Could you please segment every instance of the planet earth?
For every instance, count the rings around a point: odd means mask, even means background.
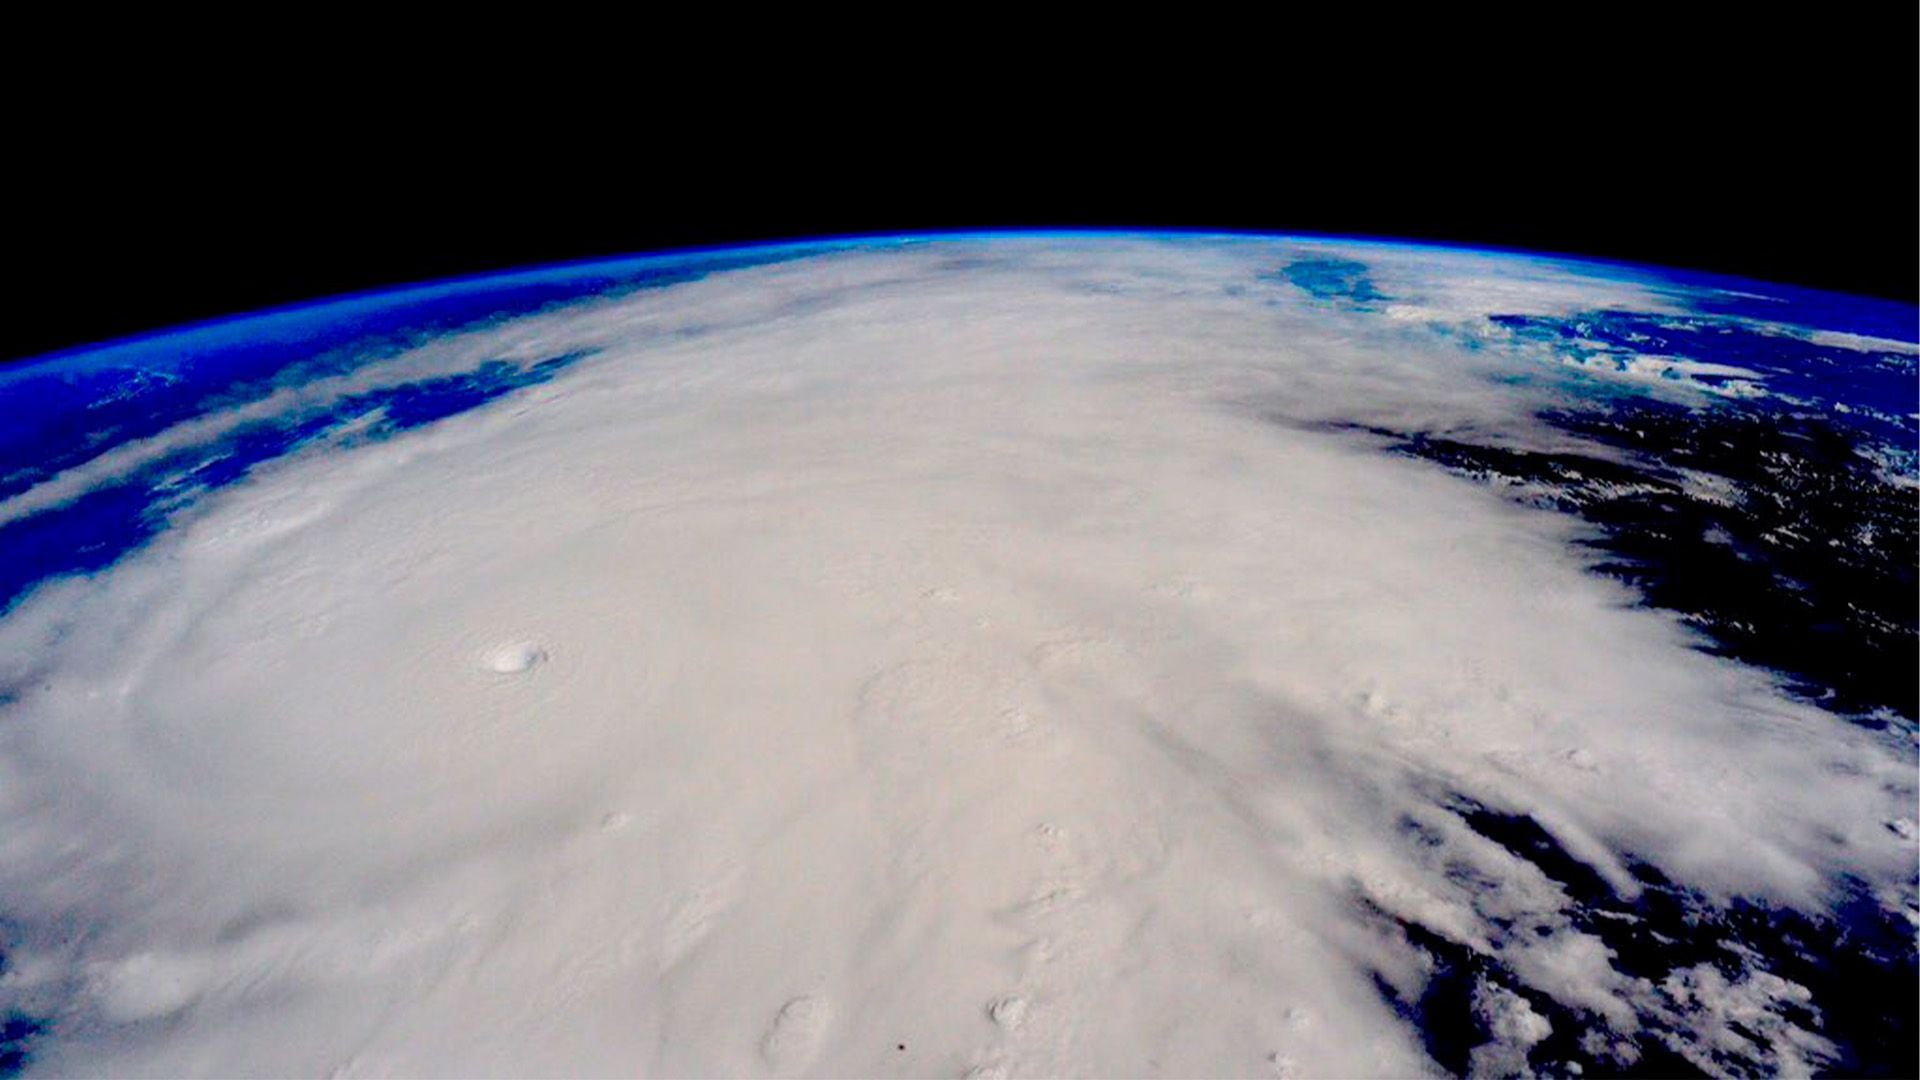
[[[1195,234],[1019,233],[849,239],[594,261],[347,297],[159,333],[0,367],[0,1066],[42,1075],[888,1075],[921,1076],[1914,1075],[1916,1062],[1916,752],[1916,309],[1911,305],[1635,265],[1339,238]]]

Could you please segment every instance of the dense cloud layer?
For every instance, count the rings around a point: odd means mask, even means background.
[[[1479,1026],[1471,1068],[1512,1072],[1574,1015],[1591,1059],[1628,1063],[1653,1043],[1704,1066],[1801,1070],[1837,1054],[1803,988],[1759,963],[1694,963],[1649,980],[1579,914],[1593,899],[1487,835],[1486,820],[1529,820],[1623,905],[1661,879],[1715,910],[1743,903],[1819,917],[1861,889],[1882,910],[1915,912],[1912,731],[1853,726],[1786,695],[1771,675],[1700,651],[1695,633],[1584,566],[1581,525],[1383,449],[1359,430],[1446,432],[1544,452],[1574,441],[1538,415],[1593,395],[1596,379],[1684,404],[1726,393],[1698,367],[1543,361],[1488,315],[1557,317],[1598,308],[1685,314],[1685,295],[1629,276],[1506,257],[1297,243],[1050,239],[954,240],[843,251],[565,307],[457,336],[253,402],[246,420],[501,361],[516,369],[565,355],[567,366],[463,414],[389,431],[380,404],[178,511],[169,530],[98,576],[44,583],[0,621],[0,892],[14,1008],[48,1024],[33,1053],[48,1072],[377,1075],[616,1073],[1406,1075],[1440,1067],[1411,1012],[1448,947],[1498,962],[1465,992]],[[152,435],[0,503],[0,518],[25,517],[241,422],[228,413]]]

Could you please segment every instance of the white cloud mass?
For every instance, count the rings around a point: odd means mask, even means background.
[[[1660,1019],[1664,1037],[1707,1055],[1737,1019],[1787,1072],[1820,1060],[1821,1037],[1795,1025],[1794,984],[1759,971],[1735,982],[1707,964],[1662,991],[1570,921],[1567,889],[1444,810],[1451,796],[1531,819],[1626,896],[1642,863],[1702,896],[1822,911],[1846,878],[1911,911],[1915,843],[1886,825],[1913,816],[1911,747],[1789,698],[1767,674],[1700,651],[1692,631],[1584,567],[1577,520],[1536,509],[1328,426],[1491,433],[1510,445],[1552,448],[1566,438],[1534,418],[1593,376],[1565,363],[1531,364],[1457,329],[1489,313],[1680,309],[1656,287],[1513,257],[1297,242],[1054,238],[950,239],[845,250],[562,307],[446,338],[248,406],[251,415],[422,373],[591,352],[550,380],[388,439],[318,441],[178,510],[169,529],[104,572],[44,583],[0,621],[0,894],[12,1000],[51,1025],[33,1064],[49,1073],[338,1075],[764,1074],[1415,1075],[1439,1068],[1380,986],[1416,996],[1429,971],[1394,919],[1410,919],[1502,964],[1615,1039]],[[1280,260],[1323,249],[1365,261],[1398,307],[1354,311],[1261,277]],[[1506,1071],[1555,1029],[1521,996],[1489,984],[1472,999],[1500,1039],[1475,1050],[1476,1066]],[[15,518],[97,486],[119,467],[111,453],[0,505]],[[220,429],[214,416],[118,452],[136,464]]]

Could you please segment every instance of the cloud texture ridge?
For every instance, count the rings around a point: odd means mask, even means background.
[[[850,245],[635,291],[586,296],[296,379],[15,485],[0,521],[25,523],[122,481],[177,484],[151,537],[104,567],[35,582],[0,619],[0,990],[35,1027],[29,1067],[56,1074],[410,1074],[1485,1075],[1682,1062],[1709,1073],[1806,1072],[1874,1054],[1795,965],[1865,925],[1899,931],[1879,970],[1911,971],[1916,862],[1914,725],[1896,706],[1841,716],[1593,567],[1590,522],[1392,448],[1404,433],[1627,462],[1626,453],[1542,418],[1603,401],[1644,402],[1696,416],[1806,392],[1765,366],[1630,351],[1615,319],[1564,343],[1539,327],[1609,311],[1679,325],[1701,314],[1695,291],[1632,272],[1515,256],[1299,239],[1011,236]],[[298,437],[227,485],[194,481],[235,434],[299,416]],[[1910,345],[1769,323],[1775,339],[1911,374]],[[464,409],[402,422],[423,400],[390,391],[487,370],[494,381]],[[1911,482],[1911,458],[1871,462],[1888,483]],[[1696,936],[1662,952],[1663,916]]]

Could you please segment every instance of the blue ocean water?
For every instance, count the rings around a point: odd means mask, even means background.
[[[1913,307],[1695,274],[1595,263],[1595,276],[1658,282],[1688,297],[1693,315],[1598,310],[1560,318],[1495,314],[1490,321],[1514,342],[1597,356],[1659,355],[1747,369],[1764,375],[1766,399],[1722,401],[1704,413],[1638,400],[1629,392],[1595,396],[1590,405],[1542,418],[1596,445],[1627,453],[1629,463],[1583,455],[1531,455],[1413,432],[1384,432],[1396,450],[1478,478],[1519,477],[1599,527],[1593,565],[1632,583],[1650,603],[1683,612],[1726,653],[1801,678],[1805,694],[1853,717],[1884,709],[1911,722],[1916,709],[1906,669],[1915,637],[1912,498],[1855,451],[1882,447],[1894,470],[1912,478],[1917,382],[1912,352],[1839,347],[1798,331],[1833,331],[1909,342],[1920,338]],[[322,302],[43,358],[0,371],[0,500],[120,445],[262,398],[280,388],[377,364],[413,343],[596,295],[676,284],[727,269],[817,254],[824,245],[793,245],[553,268]],[[1536,866],[1580,901],[1579,922],[1649,980],[1694,963],[1724,961],[1731,940],[1816,992],[1850,1072],[1912,1071],[1914,966],[1910,932],[1870,899],[1819,918],[1757,907],[1717,908],[1641,866],[1642,896],[1622,899],[1527,816],[1500,812],[1458,793],[1448,805],[1469,826]],[[69,502],[0,525],[0,612],[49,579],[104,569],[166,528],[170,512],[275,460],[326,439],[376,440],[437,423],[553,378],[592,354],[569,350],[531,362],[496,360],[462,373],[391,385],[238,427],[212,440],[162,454]],[[1474,1040],[1487,1036],[1472,1012],[1474,987],[1488,981],[1529,998],[1557,1034],[1538,1050],[1542,1068],[1556,1062],[1606,1068],[1578,1043],[1580,1019],[1518,977],[1423,926],[1402,927],[1433,959],[1435,976],[1418,1000],[1396,1002],[1425,1035],[1437,1062],[1459,1071]],[[1295,259],[1268,276],[1319,301],[1368,312],[1389,300],[1362,257]],[[1748,507],[1727,507],[1690,496],[1680,471],[1711,471],[1755,496]],[[0,1026],[0,1075],[20,1068],[39,1024],[16,1015]],[[1648,1054],[1647,1072],[1691,1072],[1681,1058]],[[1861,530],[1879,530],[1880,544],[1861,546]]]
[[[0,501],[120,445],[265,398],[276,390],[377,364],[414,344],[578,300],[684,283],[713,273],[816,254],[834,245],[782,245],[612,260],[452,281],[318,302],[54,354],[0,369]],[[246,424],[214,440],[170,451],[66,503],[0,525],[0,613],[41,581],[105,568],[164,529],[169,512],[209,490],[238,481],[263,462],[279,458],[368,416],[380,417],[354,437],[374,440],[465,412],[520,388],[546,381],[588,354],[570,351],[529,364],[494,361],[466,373],[402,383]]]
[[[1378,290],[1365,263],[1345,258],[1324,257],[1296,259],[1288,263],[1269,279],[1289,282],[1317,299],[1342,302],[1362,310],[1370,310],[1377,302],[1391,298]]]
[[[0,369],[0,501],[120,445],[260,400],[276,390],[367,367],[434,337],[589,297],[673,285],[729,269],[810,256],[838,248],[923,243],[938,235],[844,239],[627,258],[470,278],[321,301],[55,354]],[[1595,277],[1655,284],[1687,297],[1695,316],[1601,310],[1558,319],[1496,314],[1490,320],[1517,341],[1551,345],[1576,355],[1657,354],[1750,369],[1764,375],[1772,403],[1807,403],[1860,445],[1882,447],[1897,468],[1913,469],[1916,419],[1914,355],[1897,351],[1867,352],[1815,341],[1806,331],[1823,330],[1910,341],[1920,336],[1911,306],[1696,273],[1549,259]],[[469,372],[391,386],[237,427],[212,441],[169,451],[69,502],[0,524],[0,612],[46,579],[102,569],[164,528],[169,513],[207,491],[234,482],[256,467],[377,414],[379,419],[353,436],[372,440],[452,416],[556,375],[584,355],[568,352],[531,363],[488,362]],[[1363,256],[1369,246],[1405,250],[1405,245],[1365,241],[1348,254],[1297,257],[1264,276],[1320,300],[1366,313],[1393,299],[1377,284]],[[1215,243],[1265,239],[1197,234],[1146,234],[1178,242]],[[1111,234],[1073,231],[987,235],[1083,237]]]

